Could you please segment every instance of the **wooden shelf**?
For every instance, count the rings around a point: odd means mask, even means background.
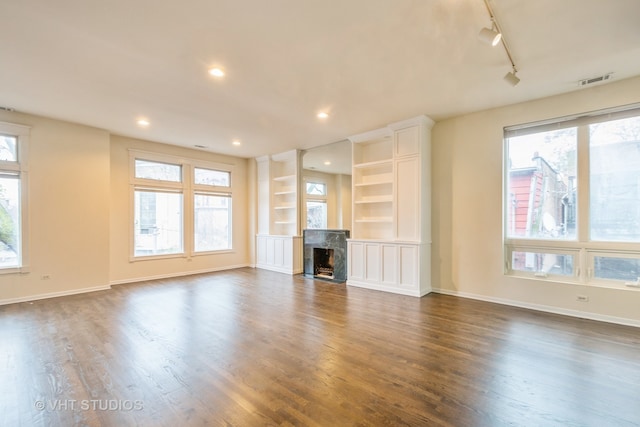
[[[354,203],[357,204],[366,204],[387,203],[392,203],[393,199],[391,195],[387,195],[389,196],[382,196],[374,198],[373,197],[369,198],[364,198],[360,200],[355,200]]]
[[[276,181],[289,181],[297,179],[295,174],[292,175],[288,175],[280,176],[273,177],[273,180]]]
[[[374,161],[370,162],[353,164],[353,168],[359,169],[372,167],[379,166],[384,166],[388,165],[391,166],[392,164],[392,159],[385,159],[383,160]]]
[[[354,220],[356,221],[354,222],[361,223],[389,223],[393,222],[393,218],[391,217],[363,217],[359,219]]]
[[[272,193],[275,195],[285,195],[294,194],[297,192],[294,190],[289,190],[287,191],[282,191]]]
[[[277,210],[283,210],[294,209],[297,207],[293,205],[283,205],[281,206],[275,206],[274,209]]]
[[[394,183],[390,180],[382,180],[378,181],[376,181],[361,183],[357,183],[353,185],[356,187],[362,187],[373,186],[389,184],[393,184]]]

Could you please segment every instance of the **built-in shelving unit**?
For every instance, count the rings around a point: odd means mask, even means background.
[[[353,165],[352,172],[353,217],[353,236],[379,239],[392,238],[393,210],[393,142],[390,131],[383,130],[366,133],[356,137],[352,152]]]
[[[266,269],[294,274],[302,272],[302,239],[300,230],[299,197],[299,182],[300,170],[299,153],[297,149],[279,154],[257,158],[258,192],[258,216],[257,255],[257,267]]]
[[[348,279],[347,284],[409,295],[421,296],[431,291],[430,280],[430,129],[433,123],[426,115],[396,123],[383,128],[350,137],[353,155],[352,175],[353,215],[353,230],[348,245]]]
[[[272,209],[272,220],[270,234],[277,235],[295,236],[299,234],[298,225],[298,154],[295,150],[271,156],[271,169]]]

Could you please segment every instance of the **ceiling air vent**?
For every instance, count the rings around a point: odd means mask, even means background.
[[[9,107],[1,106],[0,105],[0,110],[3,111],[13,112],[16,110],[14,109]]]
[[[579,81],[579,86],[586,86],[598,83],[607,81],[611,79],[613,73],[608,73],[603,75],[586,79],[584,79]]]

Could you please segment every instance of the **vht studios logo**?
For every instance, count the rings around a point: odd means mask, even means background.
[[[35,409],[42,411],[139,411],[145,408],[142,400],[131,400],[99,399],[83,400],[67,399],[65,400],[39,400],[34,403]]]

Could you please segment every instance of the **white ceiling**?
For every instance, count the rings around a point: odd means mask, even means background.
[[[640,75],[640,0],[490,0],[519,70],[520,84],[512,88],[501,79],[511,67],[503,49],[482,44],[476,34],[490,22],[483,0],[110,0],[0,0],[3,35],[0,39],[0,106],[102,128],[117,134],[190,147],[203,144],[209,151],[249,157],[326,144],[400,120],[423,114],[437,120],[469,112],[575,90],[578,80],[612,72],[614,81]],[[217,64],[228,73],[222,80],[209,76],[206,71]],[[152,126],[141,130],[135,122],[138,117],[148,117]],[[324,122],[315,116],[320,109],[332,114]],[[240,139],[242,146],[231,146],[232,139]]]

